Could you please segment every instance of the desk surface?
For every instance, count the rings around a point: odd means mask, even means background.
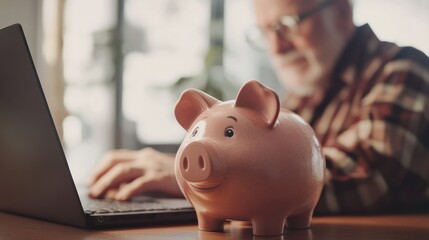
[[[311,229],[303,230],[286,230],[283,236],[267,238],[255,237],[252,234],[251,228],[235,223],[225,225],[225,232],[221,233],[215,232],[206,232],[198,231],[197,225],[165,226],[119,229],[99,230],[89,230],[71,227],[27,218],[0,212],[0,239],[6,239],[10,240],[19,239],[73,239],[77,240],[82,239],[88,240],[97,239],[167,239],[171,240],[180,239],[207,239],[211,240],[224,239],[279,239],[283,240],[304,239],[315,239],[319,240],[328,239],[346,239],[350,240],[357,239],[411,239],[415,240],[422,239],[429,239],[429,214],[421,215],[402,215],[335,217],[317,217],[313,218]]]

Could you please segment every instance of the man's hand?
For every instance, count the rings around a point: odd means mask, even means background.
[[[89,196],[95,198],[107,198],[122,201],[128,200],[134,196],[146,192],[162,192],[174,196],[183,197],[175,178],[174,169],[174,156],[159,152],[151,148],[146,148],[137,151],[123,150],[115,150],[108,153],[96,169],[90,181],[90,187]]]

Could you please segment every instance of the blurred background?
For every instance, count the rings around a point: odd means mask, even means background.
[[[249,79],[258,79],[282,94],[266,54],[252,49],[245,41],[245,32],[254,22],[251,0],[0,0],[0,29],[16,22],[22,24],[59,134],[62,140],[74,178],[79,182],[83,181],[107,149],[120,148],[138,149],[149,145],[162,151],[175,152],[185,133],[176,122],[173,113],[174,105],[183,88],[194,87],[203,90],[223,100],[233,99],[240,85]],[[429,54],[429,0],[354,0],[355,22],[359,25],[368,22],[380,39],[413,46]]]

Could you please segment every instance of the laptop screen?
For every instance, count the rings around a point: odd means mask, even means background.
[[[71,224],[80,222],[83,224],[83,211],[52,119],[21,26],[17,24],[0,30],[0,179],[0,209],[10,212]]]

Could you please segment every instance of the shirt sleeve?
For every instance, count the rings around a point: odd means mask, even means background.
[[[325,213],[365,213],[393,211],[406,211],[427,205],[429,197],[429,70],[409,60],[397,60],[386,64],[379,78],[368,93],[361,100],[361,111],[359,117],[353,125],[338,136],[334,144],[323,149],[327,162],[327,182],[323,192],[316,212]]]

